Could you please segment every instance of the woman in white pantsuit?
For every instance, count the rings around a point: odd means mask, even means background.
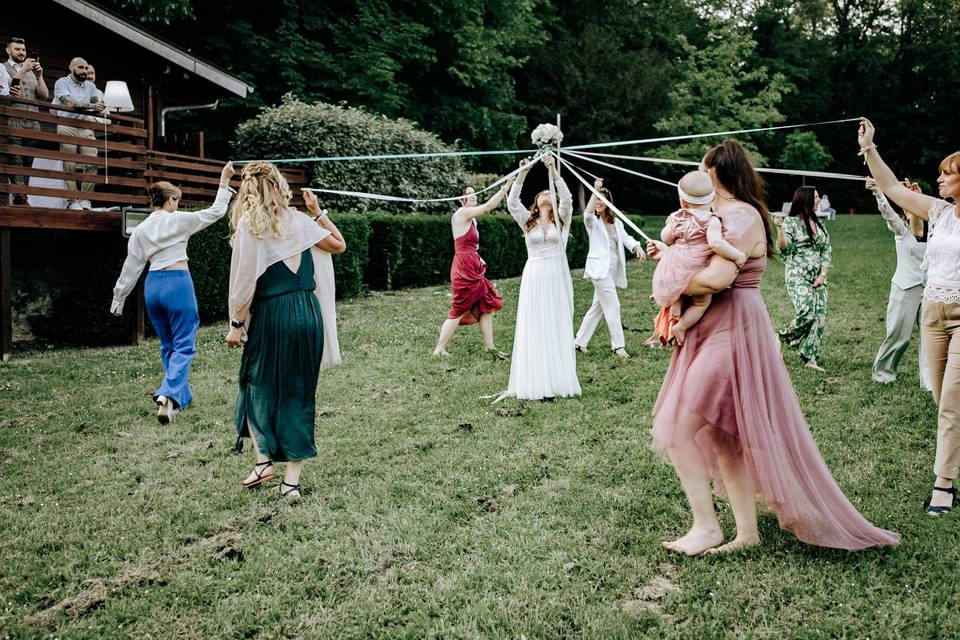
[[[626,233],[623,224],[597,196],[593,193],[584,211],[583,218],[589,239],[589,250],[585,265],[584,278],[591,281],[594,287],[594,297],[591,305],[584,317],[575,338],[576,349],[586,353],[588,344],[602,317],[605,319],[609,331],[612,351],[622,358],[630,358],[626,350],[617,289],[627,287],[625,259],[625,248],[634,253],[639,260],[643,260],[645,255],[641,244]],[[593,187],[612,203],[613,199],[610,190],[603,188],[603,180],[598,178]]]
[[[867,188],[871,190],[876,198],[880,214],[895,237],[897,258],[896,270],[892,278],[886,318],[886,335],[877,353],[872,370],[872,379],[877,382],[888,383],[896,380],[896,367],[911,341],[914,328],[918,326],[923,293],[924,276],[922,266],[926,248],[923,220],[906,211],[907,223],[895,212],[873,179],[867,179]],[[921,344],[918,349],[919,353],[919,376],[921,388],[932,390],[924,351]]]

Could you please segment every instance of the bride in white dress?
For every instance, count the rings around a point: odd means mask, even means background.
[[[528,256],[522,275],[508,389],[497,398],[539,399],[581,395],[581,389],[576,373],[573,326],[573,286],[566,255],[566,246],[570,231],[573,207],[571,192],[557,171],[554,157],[548,154],[543,160],[556,187],[559,215],[555,217],[550,190],[539,192],[529,210],[520,201],[521,188],[531,164],[521,161],[523,167],[509,193],[507,201],[508,210],[523,230]]]

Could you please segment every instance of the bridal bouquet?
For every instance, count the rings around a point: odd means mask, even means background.
[[[563,135],[561,131],[556,125],[550,124],[541,124],[532,131],[531,139],[534,144],[541,148],[548,147],[557,147],[563,139]]]

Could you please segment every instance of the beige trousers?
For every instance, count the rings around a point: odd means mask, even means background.
[[[67,126],[57,124],[57,134],[84,138],[95,141],[96,139],[92,129]],[[77,153],[88,156],[97,157],[97,150],[95,146],[80,146],[76,144],[60,143],[60,151],[68,153]],[[91,164],[80,164],[73,162],[63,161],[64,171],[68,173],[73,173],[80,169],[86,174],[96,175],[98,171],[97,165]],[[82,182],[66,181],[66,189],[81,190],[85,192],[93,192],[95,183],[90,182]]]
[[[938,406],[937,444],[934,471],[937,476],[956,480],[960,466],[960,304],[924,301],[921,312],[921,335],[922,345],[926,353],[934,399]]]

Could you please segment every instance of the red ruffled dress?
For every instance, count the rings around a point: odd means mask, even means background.
[[[453,299],[448,319],[460,319],[459,325],[468,325],[477,323],[481,314],[502,310],[503,302],[493,283],[485,277],[486,265],[478,253],[479,235],[475,223],[471,223],[468,232],[455,240],[455,254],[451,267],[450,277]]]

